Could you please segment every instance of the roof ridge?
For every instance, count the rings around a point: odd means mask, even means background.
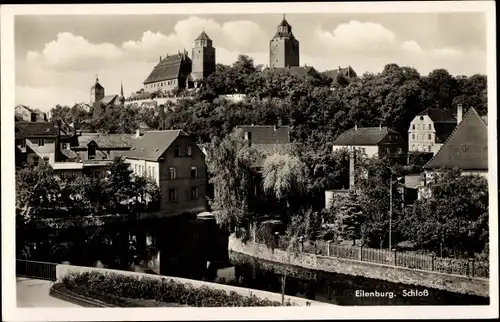
[[[471,107],[463,117],[460,123],[457,124],[454,129],[446,139],[438,152],[426,163],[424,165],[422,168],[425,169],[428,164],[432,161],[441,153],[442,149],[448,142],[453,136],[457,131],[462,124],[463,124],[465,119],[474,111],[475,114],[479,116],[477,112],[474,108],[475,107]],[[479,117],[483,123],[485,122]]]

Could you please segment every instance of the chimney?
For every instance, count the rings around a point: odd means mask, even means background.
[[[457,125],[461,123],[463,116],[463,108],[462,104],[457,104]]]
[[[159,59],[160,63],[162,60],[162,56],[160,56]]]
[[[349,151],[349,188],[350,190],[354,190],[355,188],[355,152],[354,147],[352,151]]]

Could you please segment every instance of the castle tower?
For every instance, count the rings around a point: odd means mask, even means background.
[[[215,71],[216,65],[216,60],[215,49],[212,44],[212,41],[204,31],[196,38],[194,47],[192,50],[192,67],[191,74],[193,81],[197,82],[207,77]]]
[[[99,82],[98,76],[96,76],[96,83],[91,87],[90,92],[90,104],[91,106],[95,104],[93,103],[100,101],[105,95],[105,90],[104,88]]]
[[[292,29],[291,25],[287,22],[283,14],[283,19],[279,25],[278,25],[276,34],[270,42],[270,67],[288,67],[299,66],[299,42],[292,33]]]

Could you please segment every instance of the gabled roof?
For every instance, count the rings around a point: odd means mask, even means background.
[[[87,134],[83,134],[78,137],[78,148],[87,148],[88,144],[93,141],[97,144],[98,147],[102,149],[125,148],[131,148],[135,141],[135,134],[108,134],[90,133]]]
[[[59,129],[56,123],[49,122],[16,122],[15,124],[16,132],[16,136],[23,137],[32,138],[41,137],[39,138],[50,137],[56,137],[59,133]]]
[[[164,131],[151,131],[147,132],[140,137],[136,139],[134,144],[130,151],[124,152],[122,155],[127,158],[152,161],[157,161],[179,136],[189,136],[183,130],[166,130]]]
[[[371,145],[378,145],[388,134],[392,134],[401,135],[396,131],[386,127],[366,127],[362,128],[353,128],[340,134],[333,143],[333,145],[338,146],[348,146]]]
[[[444,168],[458,168],[464,170],[488,170],[488,139],[487,126],[474,108],[470,109],[464,118],[455,129],[448,139],[438,152],[423,168],[428,170]]]
[[[104,87],[100,84],[98,79],[96,79],[96,83],[90,88],[93,89],[104,89]]]
[[[456,123],[448,122],[436,122],[438,123],[434,123],[435,133],[435,143],[444,143],[448,138],[454,130],[456,127]]]
[[[289,72],[293,74],[295,74],[302,77],[316,72],[316,71],[313,67],[307,66],[292,66],[288,67],[268,67],[263,70],[263,74],[270,73],[284,73]]]
[[[432,108],[428,108],[424,110],[417,114],[417,116],[421,116],[425,115],[429,116],[434,123],[455,123],[456,125],[457,121],[456,118],[451,110],[446,109]]]
[[[163,59],[155,66],[153,70],[143,83],[143,84],[147,84],[160,81],[176,79],[180,76],[181,68],[183,64],[192,64],[191,60],[185,52],[177,54],[173,55],[170,55]]]
[[[269,144],[286,144],[290,143],[289,126],[270,126],[266,125],[262,126],[248,125],[235,126],[245,132],[250,132],[252,145]]]
[[[202,31],[198,37],[197,36],[196,40],[211,40],[207,34],[206,35],[205,31]]]
[[[357,73],[353,70],[351,66],[347,66],[349,67],[340,68],[332,70],[328,70],[324,72],[326,75],[336,81],[339,76],[341,76],[349,78],[353,78],[357,77]]]
[[[103,97],[100,101],[102,104],[107,105],[111,105],[115,104],[116,100],[118,97],[118,95],[114,94],[112,95],[107,95]]]

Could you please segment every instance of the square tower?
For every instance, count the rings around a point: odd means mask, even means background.
[[[299,48],[299,42],[294,36],[292,32],[292,27],[286,20],[284,15],[283,19],[277,28],[277,32],[273,38],[270,42],[270,67],[292,67],[300,65]]]
[[[194,47],[192,50],[192,68],[191,75],[194,81],[198,81],[207,78],[210,74],[214,72],[216,67],[216,56],[215,49],[213,45],[212,41],[204,31],[196,38]]]
[[[94,103],[99,101],[104,98],[105,94],[105,90],[103,86],[99,83],[99,80],[97,76],[96,78],[96,83],[91,87],[90,92],[90,103],[88,103],[92,106]]]

